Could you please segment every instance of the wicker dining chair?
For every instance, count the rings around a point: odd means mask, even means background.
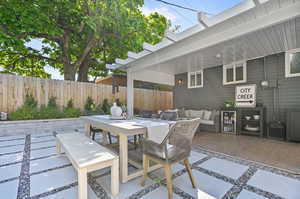
[[[188,159],[190,155],[193,137],[200,123],[200,119],[197,119],[177,121],[170,129],[167,135],[161,144],[152,141],[146,138],[142,139],[142,148],[144,161],[143,164],[144,171],[143,172],[143,176],[141,181],[141,185],[144,186],[147,176],[149,165],[149,160],[153,161],[163,166],[165,170],[168,192],[168,198],[171,199],[173,198],[172,175],[171,165],[179,162],[183,161],[190,178],[193,188],[196,188],[196,183],[194,178],[192,172]]]

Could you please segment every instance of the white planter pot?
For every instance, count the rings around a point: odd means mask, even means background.
[[[116,117],[121,117],[122,115],[122,111],[121,107],[119,107],[115,104],[117,103],[114,103],[110,110],[111,114],[111,116]]]
[[[0,120],[4,120],[2,121],[7,120],[7,113],[3,112],[1,112],[0,116]]]

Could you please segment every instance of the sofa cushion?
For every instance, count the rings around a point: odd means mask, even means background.
[[[191,116],[191,110],[185,110],[185,117],[190,118]]]
[[[172,111],[168,110],[170,111],[165,111],[161,113],[160,118],[161,119],[163,120],[176,121],[178,117],[177,111]]]
[[[202,119],[200,123],[201,126],[201,124],[210,125],[214,125],[214,120],[206,120]]]
[[[210,120],[212,113],[212,111],[206,110],[205,109],[203,116],[203,118],[201,119],[206,120]]]
[[[211,113],[210,120],[215,120],[215,118],[218,114],[218,111],[216,110],[212,110]]]
[[[186,118],[187,117],[185,113],[185,109],[183,108],[179,109],[178,110],[178,117],[181,118]]]
[[[190,110],[190,117],[193,118],[198,118],[202,119],[203,117],[203,115],[204,111],[202,110]]]

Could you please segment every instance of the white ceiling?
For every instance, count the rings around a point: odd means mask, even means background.
[[[300,48],[300,17],[291,19],[283,23],[274,25],[242,36],[198,51],[187,55],[182,56],[154,66],[148,67],[148,69],[162,72],[170,74],[177,74],[198,69],[212,67],[229,63],[235,61],[247,59],[248,60],[285,51],[291,49]],[[278,2],[286,2],[287,1],[274,0]],[[220,54],[220,58],[216,57]],[[267,9],[267,5],[265,9]]]
[[[246,0],[236,6],[217,15],[209,18],[205,16],[199,18],[200,22],[208,27],[206,28],[199,24],[180,33],[175,34],[171,33],[167,34],[163,41],[155,45],[144,43],[144,50],[138,53],[128,52],[128,59],[116,59],[116,63],[107,67],[113,69],[117,68],[125,70],[131,73],[146,70],[154,71],[172,75],[230,63],[234,61],[244,60],[248,60],[297,48],[300,48],[300,0]]]

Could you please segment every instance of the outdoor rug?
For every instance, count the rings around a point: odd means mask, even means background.
[[[173,166],[174,188],[174,198],[225,199],[263,199],[267,198],[284,199],[300,199],[300,176],[286,171],[219,153],[206,150],[200,147],[196,147],[192,153],[190,159],[198,187],[197,189],[193,189],[186,171],[183,165],[179,164]],[[66,157],[62,156],[56,156],[55,145],[55,138],[53,133],[46,134],[30,134],[22,136],[10,136],[0,137],[0,198],[3,199],[77,199],[77,175],[74,169]],[[110,195],[110,169],[104,169],[89,174],[89,199],[102,198],[123,199],[127,198],[134,199],[142,198],[145,199],[160,199],[167,198],[167,191],[164,176],[164,172],[162,169],[152,172],[144,187],[139,186],[140,178],[135,179],[125,184],[120,184],[120,194],[114,197]],[[134,167],[130,167],[129,170],[134,170]]]

